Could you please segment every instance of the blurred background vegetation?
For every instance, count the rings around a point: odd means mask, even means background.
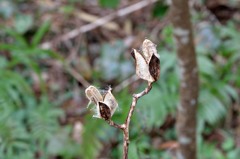
[[[146,37],[156,43],[161,57],[161,76],[159,81],[155,83],[150,94],[140,99],[132,120],[130,135],[131,141],[129,159],[136,159],[159,158],[170,159],[175,158],[175,153],[178,146],[175,129],[176,106],[179,102],[179,70],[177,62],[173,37],[173,29],[169,23],[168,11],[171,6],[164,0],[148,5],[124,16],[115,15],[116,10],[125,8],[139,2],[135,0],[55,0],[0,0],[0,159],[75,159],[120,158],[122,151],[122,133],[111,127],[102,120],[92,118],[92,112],[86,109],[88,102],[84,93],[86,86],[90,83],[104,89],[111,85],[120,107],[112,118],[115,122],[120,123],[124,121],[131,102],[131,94],[144,89],[145,83],[134,76],[134,62],[130,55],[131,48],[138,48]],[[240,2],[236,0],[208,0],[194,1],[190,0],[193,26],[195,34],[195,42],[199,69],[200,87],[198,114],[198,159],[235,159],[240,157],[240,107],[239,103],[240,87],[240,71],[239,67],[240,59]],[[113,20],[99,27],[83,31],[85,25],[93,23],[100,18],[109,15],[114,15]],[[79,28],[83,29],[73,37],[64,39],[63,35],[70,35],[67,33]]]

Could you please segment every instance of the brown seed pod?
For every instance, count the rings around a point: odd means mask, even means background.
[[[136,72],[137,76],[138,76],[142,79],[146,80],[150,82],[153,82],[154,80],[154,79],[151,75],[149,71],[149,66],[142,54],[141,54],[136,50],[134,48],[134,52],[135,62]]]
[[[156,45],[149,40],[147,39],[145,39],[142,45],[142,51],[145,58],[147,62],[147,63],[151,63],[150,62],[152,55],[158,56],[156,48]]]
[[[111,110],[105,103],[101,102],[98,103],[99,107],[99,110],[101,118],[106,119],[104,120],[109,120],[111,117]]]
[[[158,54],[157,55],[156,45],[149,40],[147,39],[145,39],[142,45],[142,53],[140,53],[134,49],[133,50],[131,53],[131,54],[135,60],[136,70],[136,74],[141,78],[150,82],[153,82],[158,80],[160,75],[160,58]]]
[[[156,81],[159,79],[160,75],[160,62],[159,58],[154,55],[153,55],[150,61],[149,66],[149,71],[151,75],[154,79]]]
[[[118,106],[118,104],[115,98],[112,94],[111,92],[111,88],[109,88],[107,92],[103,98],[105,98],[103,100],[106,105],[108,105],[111,111],[111,117],[113,115]]]
[[[95,113],[93,116],[94,117],[98,118],[102,118],[106,120],[110,119],[111,117],[114,113],[118,106],[118,104],[115,98],[112,94],[111,91],[112,90],[109,86],[109,89],[103,93],[101,94],[99,90],[95,87],[93,86],[89,86],[85,91],[85,93],[90,102],[93,102],[95,105],[94,109]]]

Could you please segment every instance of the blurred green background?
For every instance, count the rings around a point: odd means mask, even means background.
[[[119,107],[112,119],[117,123],[123,123],[125,119],[131,103],[131,94],[143,90],[147,83],[137,79],[134,75],[134,62],[130,55],[131,48],[140,48],[142,41],[147,38],[156,43],[161,57],[161,78],[154,84],[151,92],[139,100],[130,128],[130,142],[129,159],[153,159],[158,158],[171,159],[175,158],[178,146],[176,138],[175,124],[176,120],[176,107],[179,102],[179,78],[180,72],[178,66],[172,27],[169,23],[168,11],[171,6],[163,0],[146,6],[122,17],[116,16],[111,22],[99,27],[86,31],[66,40],[61,37],[71,31],[91,23],[102,17],[113,14],[116,10],[128,7],[140,1],[134,0],[59,0],[55,1],[47,0],[0,0],[0,159],[84,159],[107,158],[120,158],[122,151],[122,133],[109,125],[103,120],[92,118],[93,113],[87,108],[88,101],[85,96],[84,91],[89,83],[103,89],[112,86],[114,96],[118,99]],[[239,105],[240,81],[240,21],[239,0],[226,0],[191,1],[191,9],[200,81],[197,134],[198,144],[198,159],[237,159],[240,155],[240,109]]]

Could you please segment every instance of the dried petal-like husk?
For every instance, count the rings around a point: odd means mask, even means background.
[[[158,58],[159,58],[159,54],[157,52],[156,45],[154,43],[147,39],[145,39],[142,45],[142,47],[143,55],[148,64],[149,64],[152,57],[154,55]]]
[[[97,88],[93,86],[89,86],[85,91],[85,93],[90,102],[92,102],[96,105],[97,105],[99,101],[103,101],[103,97],[102,96]]]
[[[108,107],[109,105],[109,107],[111,110],[111,117],[113,115],[118,106],[118,104],[115,98],[112,94],[111,92],[111,88],[109,88],[109,89],[105,95],[103,101]]]
[[[137,50],[133,49],[132,55],[135,59],[136,69],[136,74],[141,78],[150,82],[151,82],[155,81],[153,77],[151,75],[149,71],[149,66],[147,62],[143,56],[143,55],[138,52]]]
[[[102,95],[99,90],[95,87],[93,86],[89,86],[85,91],[85,93],[90,102],[93,102],[95,105],[95,107],[93,107],[94,113],[93,117],[100,118],[102,118],[106,120],[110,119],[111,117],[114,113],[118,106],[118,104],[115,98],[112,94],[111,92],[111,88],[105,93]]]

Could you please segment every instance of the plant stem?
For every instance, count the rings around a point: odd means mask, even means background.
[[[124,137],[123,141],[124,139],[123,144],[123,159],[128,159],[128,154],[129,140],[129,130],[128,129],[124,129],[123,132],[123,137]]]
[[[148,82],[148,86],[141,92],[137,94],[133,94],[133,96],[131,106],[127,116],[124,126],[125,124],[125,129],[124,127],[123,132],[124,136],[123,134],[124,139],[122,140],[124,140],[123,145],[123,159],[127,159],[128,158],[128,154],[129,138],[129,127],[132,115],[133,115],[134,109],[137,103],[138,99],[145,95],[150,91],[152,87],[152,83],[150,82]]]
[[[132,99],[132,101],[131,106],[124,124],[119,125],[119,124],[114,123],[111,119],[107,120],[107,121],[109,125],[122,130],[123,132],[123,159],[128,159],[128,155],[129,143],[130,143],[129,138],[129,127],[132,115],[133,115],[134,109],[137,103],[138,99],[145,95],[150,91],[152,87],[152,83],[150,82],[148,82],[148,86],[142,92],[135,94],[133,94]]]

